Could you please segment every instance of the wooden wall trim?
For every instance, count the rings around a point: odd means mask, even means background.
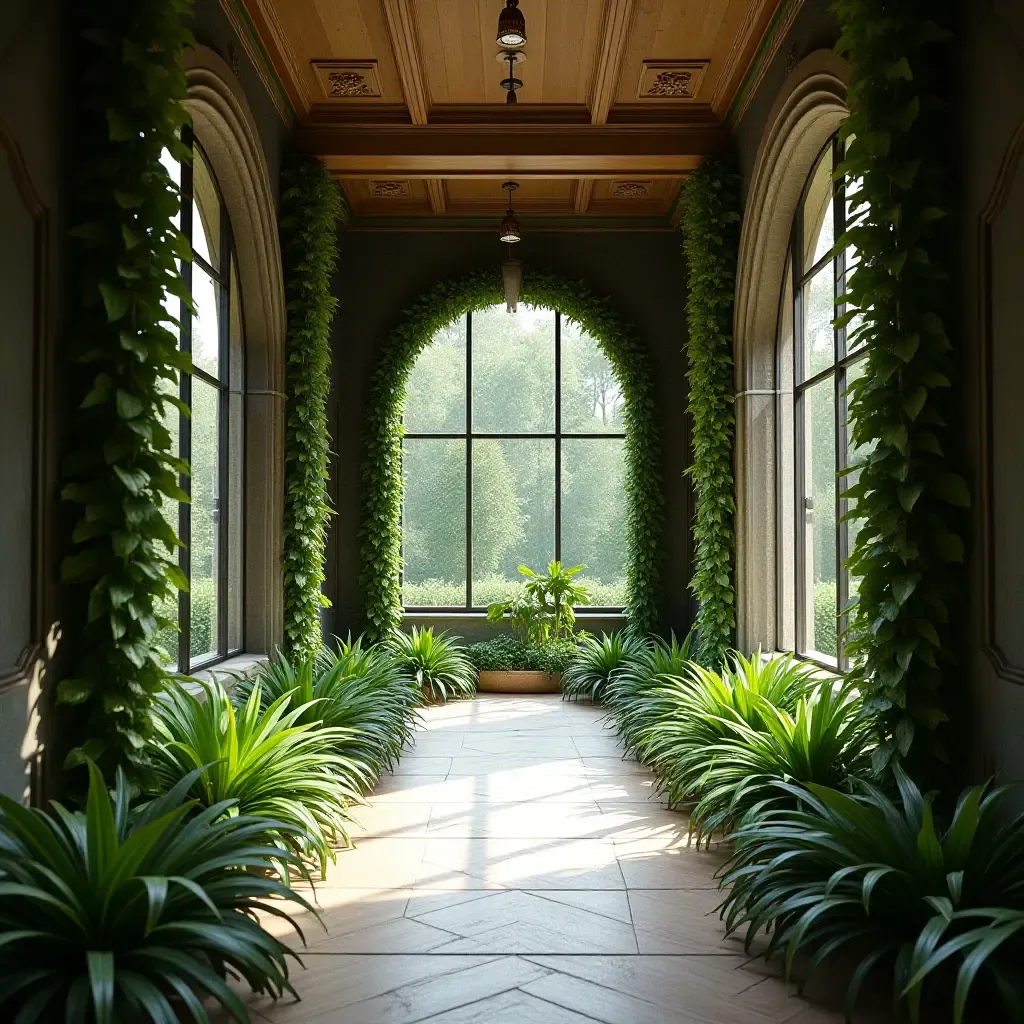
[[[982,586],[982,650],[1000,679],[1024,686],[1024,667],[1012,664],[998,643],[996,632],[996,551],[994,489],[994,466],[993,369],[994,357],[992,275],[993,262],[992,241],[993,229],[1005,207],[1024,155],[1024,122],[1020,122],[1006,148],[989,199],[979,215],[978,226],[978,258],[979,334],[983,346],[979,380],[980,456],[981,478],[980,495]]]

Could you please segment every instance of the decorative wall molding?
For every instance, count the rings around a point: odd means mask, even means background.
[[[1024,159],[1024,122],[1020,122],[1005,150],[990,196],[978,219],[978,262],[979,334],[982,346],[979,398],[980,428],[981,505],[982,623],[982,649],[1000,679],[1024,686],[1024,666],[1012,664],[998,641],[996,626],[996,576],[997,560],[995,514],[994,434],[993,395],[994,354],[993,289],[993,231],[1006,205]]]
[[[793,219],[806,181],[822,148],[847,114],[846,98],[847,66],[831,52],[822,50],[809,55],[790,74],[767,120],[749,187],[740,243],[734,326],[734,349],[736,401],[737,569],[737,642],[739,649],[775,650],[777,587],[776,542],[776,346],[780,305]]]
[[[227,64],[214,51],[202,46],[186,51],[187,105],[197,136],[211,164],[223,196],[235,238],[245,327],[246,391],[245,641],[248,650],[270,652],[283,640],[283,588],[282,565],[284,438],[284,349],[286,309],[276,210],[266,159],[242,89]]]

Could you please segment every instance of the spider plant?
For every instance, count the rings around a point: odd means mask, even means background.
[[[163,1024],[179,1021],[182,1008],[196,1024],[211,1024],[210,1011],[201,998],[208,995],[239,1023],[251,1020],[239,994],[225,982],[230,975],[242,979],[255,992],[296,994],[289,980],[288,958],[296,954],[259,926],[257,911],[283,918],[297,927],[281,904],[286,899],[311,912],[308,902],[271,877],[272,866],[283,858],[302,871],[295,857],[265,842],[269,826],[288,834],[290,826],[241,814],[231,801],[216,803],[195,815],[193,804],[181,802],[199,772],[184,775],[170,791],[134,813],[129,810],[129,785],[119,771],[112,802],[98,769],[89,765],[90,784],[84,814],[54,803],[52,815],[0,798],[0,1018],[20,1024],[111,1024],[125,1020]]]
[[[165,699],[154,704],[155,738],[150,756],[160,791],[167,791],[196,769],[202,769],[189,787],[189,795],[206,808],[234,799],[240,814],[274,819],[289,826],[288,831],[272,832],[275,841],[317,861],[323,876],[337,844],[351,845],[345,825],[350,821],[348,806],[361,802],[360,789],[367,784],[366,769],[358,762],[335,753],[335,747],[349,738],[352,730],[298,723],[310,705],[300,705],[290,710],[291,693],[280,696],[263,711],[261,686],[257,681],[244,705],[236,712],[224,689],[217,683],[204,683],[205,699],[197,698],[175,683],[168,688]]]
[[[386,648],[398,667],[415,680],[428,700],[442,702],[452,699],[472,698],[476,692],[476,673],[466,654],[465,649],[444,631],[434,635],[433,627],[413,628],[411,635],[398,630],[393,631],[386,644]]]
[[[914,1022],[937,1019],[924,1008],[937,999],[950,1000],[954,1024],[961,1024],[976,980],[985,978],[989,996],[1001,1001],[1009,1015],[997,1019],[1021,1019],[1022,980],[1019,966],[1024,949],[1024,814],[1009,815],[1004,803],[1008,791],[984,785],[963,792],[947,829],[938,828],[932,802],[897,768],[900,803],[866,782],[852,795],[817,785],[775,784],[793,802],[743,827],[732,837],[735,851],[721,882],[731,888],[721,909],[729,931],[745,930],[747,947],[761,931],[769,930],[768,954],[784,949],[787,975],[799,951],[810,953],[810,971],[843,947],[850,947],[861,956],[847,988],[846,1017],[851,1020],[859,988],[870,970],[883,965],[892,979],[895,1005]]]
[[[666,676],[647,692],[644,699],[649,702],[648,717],[636,727],[634,739],[638,759],[651,766],[658,775],[668,777],[681,760],[696,750],[702,750],[730,734],[727,722],[743,721],[756,731],[767,731],[764,708],[772,707],[791,712],[817,682],[815,671],[812,667],[791,657],[763,660],[759,653],[748,659],[735,652],[719,674],[691,661],[680,676]]]
[[[724,728],[726,734],[714,744],[692,746],[666,771],[661,781],[670,803],[697,797],[697,802],[690,813],[690,830],[699,842],[711,839],[711,834],[752,820],[788,797],[773,784],[777,781],[813,783],[836,788],[847,785],[852,777],[869,774],[873,731],[863,712],[863,703],[854,687],[825,681],[808,695],[800,698],[793,715],[763,700],[759,713],[766,731],[758,731],[731,710],[715,722]]]
[[[363,648],[358,639],[338,642],[335,651],[325,645],[312,657],[301,663],[293,663],[279,652],[274,660],[260,669],[254,678],[237,680],[231,695],[236,707],[244,706],[257,682],[261,689],[263,710],[284,694],[293,693],[293,703],[305,706],[305,711],[296,720],[301,724],[318,722],[346,730],[335,742],[335,751],[363,765],[365,774],[355,781],[364,789],[375,782],[384,771],[393,767],[411,735],[422,699],[421,692],[409,675],[405,674],[386,653],[378,648]]]
[[[571,699],[585,698],[595,703],[601,702],[610,688],[613,680],[631,662],[643,656],[650,648],[650,641],[628,631],[623,631],[596,637],[587,635],[581,638],[577,657],[562,676],[561,687],[564,697]]]

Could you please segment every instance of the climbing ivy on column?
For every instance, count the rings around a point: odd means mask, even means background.
[[[461,280],[440,282],[410,308],[385,343],[371,382],[367,415],[365,456],[362,469],[363,501],[360,556],[360,577],[366,633],[377,640],[402,622],[401,541],[403,412],[408,378],[417,357],[439,332],[469,312],[504,301],[499,267],[472,272]],[[663,503],[660,471],[661,453],[652,371],[646,353],[634,330],[617,312],[609,299],[596,297],[584,283],[528,267],[524,271],[521,302],[558,310],[595,338],[610,362],[624,398],[626,485],[626,614],[631,628],[644,634],[656,628],[662,552]]]
[[[342,203],[340,191],[320,161],[310,158],[291,158],[283,169],[280,230],[288,313],[286,348],[286,427],[285,450],[284,581],[285,645],[290,654],[310,655],[321,642],[320,609],[328,603],[321,590],[323,584],[327,525],[331,512],[327,495],[329,442],[325,411],[330,384],[330,325],[338,303],[330,289],[337,262],[337,225]]]
[[[958,510],[970,502],[966,482],[950,469],[948,410],[953,367],[946,324],[949,316],[948,229],[949,190],[947,113],[940,99],[950,72],[942,32],[931,19],[939,7],[931,0],[838,0],[832,6],[843,27],[838,49],[850,61],[849,114],[840,135],[850,141],[841,171],[855,183],[850,202],[858,214],[836,250],[852,244],[860,256],[844,297],[848,307],[837,323],[850,326],[850,341],[867,347],[866,369],[849,390],[853,445],[865,455],[858,461],[856,481],[846,492],[860,526],[848,568],[861,580],[850,613],[847,648],[870,711],[877,717],[879,740],[874,767],[881,772],[902,759],[915,774],[926,775],[945,754],[938,729],[946,717],[942,669],[950,663],[950,609],[962,574],[956,566],[964,557]]]
[[[189,466],[178,458],[165,415],[177,417],[177,373],[192,367],[180,344],[164,301],[173,297],[190,302],[175,261],[191,259],[190,247],[175,225],[180,203],[177,186],[160,161],[164,151],[182,163],[192,158],[178,134],[187,121],[182,50],[192,39],[186,25],[191,0],[85,0],[74,5],[75,129],[72,193],[73,285],[70,289],[68,391],[74,402],[62,497],[79,508],[69,549],[60,571],[81,616],[81,628],[67,635],[72,669],[58,687],[58,701],[80,708],[66,720],[72,765],[90,757],[109,769],[139,761],[151,729],[149,706],[165,680],[164,655],[156,643],[157,630],[175,623],[158,610],[187,584],[173,554],[179,543],[166,515],[168,502],[189,500],[177,481]]]
[[[735,624],[735,508],[733,467],[735,422],[733,396],[732,318],[739,231],[738,175],[722,160],[707,160],[686,179],[682,198],[684,246],[688,270],[688,407],[692,423],[693,462],[688,471],[697,497],[693,533],[695,556],[690,588],[699,602],[695,625],[700,661],[716,667],[733,643]]]

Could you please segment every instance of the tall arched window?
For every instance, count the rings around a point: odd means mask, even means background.
[[[822,152],[806,185],[794,222],[780,318],[778,369],[780,404],[778,421],[779,453],[779,646],[841,669],[847,666],[839,639],[843,626],[841,613],[855,584],[844,567],[855,533],[855,523],[843,523],[848,504],[840,496],[853,480],[848,471],[855,462],[849,436],[846,392],[851,381],[863,372],[865,351],[849,338],[857,323],[838,329],[832,323],[844,310],[839,301],[856,254],[849,248],[833,255],[836,240],[842,236],[851,213],[846,182],[834,182],[834,173],[842,157],[842,143],[834,136]]]
[[[617,610],[624,603],[626,558],[622,396],[609,361],[595,340],[554,310],[522,307],[512,315],[501,305],[467,314],[437,336],[418,358],[409,379],[405,409],[403,541],[403,594],[406,607],[471,610],[506,597],[522,580],[516,569],[523,563],[538,571],[554,558],[566,565],[586,564],[581,579],[591,587],[593,606]]]
[[[182,264],[182,277],[193,299],[195,313],[180,304],[180,346],[192,356],[193,373],[181,373],[176,392],[191,414],[167,406],[166,425],[177,440],[179,454],[191,463],[191,476],[182,478],[181,486],[191,496],[191,504],[164,504],[164,512],[183,543],[179,553],[180,565],[189,581],[189,591],[180,593],[177,608],[164,610],[178,621],[178,631],[168,629],[160,639],[180,671],[190,671],[240,652],[243,646],[243,499],[244,393],[243,330],[238,272],[229,217],[207,158],[196,141],[191,165],[171,168],[182,188],[181,230],[192,245],[193,260]]]

